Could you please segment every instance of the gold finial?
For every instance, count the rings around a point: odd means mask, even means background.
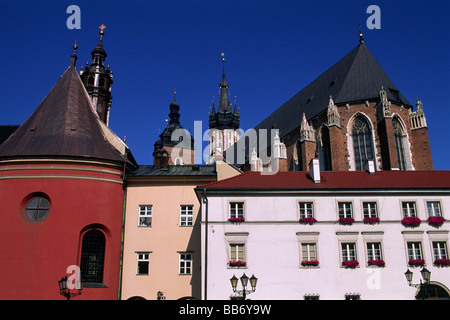
[[[176,100],[176,89],[175,87],[173,92],[174,96],[174,103]]]
[[[225,54],[226,53],[221,53],[222,59],[222,61],[225,61],[225,56],[224,58]]]
[[[360,38],[360,44],[364,43],[363,32],[362,34],[362,29],[361,25],[358,25],[358,28],[360,32],[359,36]]]
[[[98,28],[101,29],[100,34],[101,40],[102,38],[102,37],[104,34],[104,29],[107,27],[103,24]]]
[[[73,47],[74,51],[74,54],[76,54],[76,50],[78,49],[77,44],[77,40],[75,40],[75,43]]]

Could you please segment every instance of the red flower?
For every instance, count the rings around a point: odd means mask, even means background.
[[[377,217],[365,217],[363,221],[364,221],[365,224],[375,224],[380,222],[380,219]]]
[[[346,260],[342,262],[342,266],[344,266],[346,268],[356,268],[359,264],[359,262],[355,260]]]
[[[319,265],[319,261],[317,260],[303,260],[302,262],[301,260],[301,265],[304,266],[317,266]]]
[[[246,266],[246,262],[238,260],[239,261],[229,261],[228,264],[230,267],[241,267]]]
[[[245,218],[229,218],[228,220],[229,222],[233,222],[240,223],[245,221]]]
[[[409,265],[412,266],[423,266],[425,263],[424,259],[410,259],[408,262]]]
[[[382,259],[378,260],[370,260],[368,261],[368,265],[382,267],[386,266],[385,265],[385,264],[384,260],[380,260]]]
[[[417,217],[406,217],[402,219],[402,224],[405,226],[415,227],[420,225],[422,220]]]
[[[438,226],[440,226],[447,220],[442,217],[438,216],[434,216],[436,217],[429,217],[428,220],[427,219],[429,225]]]
[[[314,218],[312,217],[310,218],[302,218],[298,221],[301,223],[305,224],[309,224],[311,225],[315,223],[316,222],[318,221]]]
[[[441,267],[445,267],[450,266],[450,259],[436,259],[434,262],[435,265]]]
[[[345,225],[352,225],[352,224],[354,221],[354,219],[350,217],[344,218],[340,217],[342,218],[338,218],[340,219],[338,220],[340,224]]]

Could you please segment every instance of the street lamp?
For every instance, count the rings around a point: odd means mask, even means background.
[[[418,295],[415,297],[421,300],[424,300],[426,296],[425,292],[426,288],[429,284],[431,277],[431,272],[427,269],[424,267],[420,272],[422,276],[423,279],[423,283],[421,279],[419,284],[413,284],[412,281],[413,277],[413,273],[408,268],[406,272],[405,271],[405,276],[409,286],[417,288],[420,288],[419,292],[420,296]]]
[[[58,282],[60,293],[63,296],[68,300],[69,300],[73,297],[80,295],[81,295],[83,287],[84,287],[84,282],[80,281],[76,291],[75,292],[71,292],[71,288],[70,287],[69,289],[67,276],[61,278]]]
[[[241,277],[240,279],[243,290],[236,290],[238,283],[239,279],[234,275],[233,276],[230,280],[233,291],[239,294],[242,294],[243,298],[243,300],[246,300],[246,295],[255,292],[258,279],[253,275],[249,278],[244,273]],[[249,280],[250,282],[251,290],[246,290],[248,283]]]

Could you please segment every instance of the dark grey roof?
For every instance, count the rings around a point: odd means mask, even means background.
[[[136,170],[132,171],[128,174],[128,177],[134,177],[157,176],[213,176],[217,175],[215,165],[174,165],[163,168],[152,165],[140,165]]]
[[[108,142],[102,130],[98,116],[92,107],[90,99],[82,82],[74,66],[70,66],[64,73],[41,103],[33,113],[0,147],[0,157],[27,157],[31,156],[86,157],[123,162],[130,162],[119,151]]]
[[[284,104],[260,123],[255,129],[270,129],[273,127],[280,130],[280,137],[283,137],[296,128],[300,126],[303,113],[305,113],[307,119],[310,119],[327,109],[330,95],[332,96],[336,105],[374,99],[378,99],[380,90],[384,87],[389,100],[406,106],[413,107],[408,101],[399,91],[386,74],[364,43],[361,43],[333,66]]]

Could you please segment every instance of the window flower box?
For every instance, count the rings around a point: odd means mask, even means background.
[[[381,260],[368,260],[368,265],[370,266],[385,267],[385,261],[380,259]]]
[[[423,259],[410,259],[408,262],[409,265],[412,266],[424,266],[425,264],[425,260]]]
[[[231,222],[236,223],[240,223],[245,221],[245,218],[229,218],[228,221]]]
[[[441,226],[446,220],[443,217],[437,216],[433,217],[429,217],[428,220],[427,219],[429,225],[437,227]]]
[[[302,262],[301,260],[301,265],[305,267],[314,266],[314,267],[319,265],[319,261],[317,260],[303,260]]]
[[[346,268],[355,268],[359,266],[359,262],[355,260],[347,260],[342,262],[342,266]]]
[[[345,225],[352,225],[355,220],[354,219],[354,218],[349,217],[345,218],[341,218],[343,217],[339,218],[338,222],[340,223],[338,224]]]
[[[420,225],[422,220],[417,217],[406,217],[402,219],[402,224],[407,227],[416,227]]]
[[[364,221],[365,224],[378,224],[380,221],[381,220],[377,217],[365,217],[363,221]]]
[[[440,267],[449,267],[450,265],[450,259],[437,259],[434,261],[434,265]]]
[[[309,218],[303,218],[299,219],[299,222],[302,224],[307,224],[312,225],[318,221],[315,218],[311,217]]]
[[[244,267],[246,266],[246,262],[238,260],[239,261],[229,261],[228,264],[230,267]]]

